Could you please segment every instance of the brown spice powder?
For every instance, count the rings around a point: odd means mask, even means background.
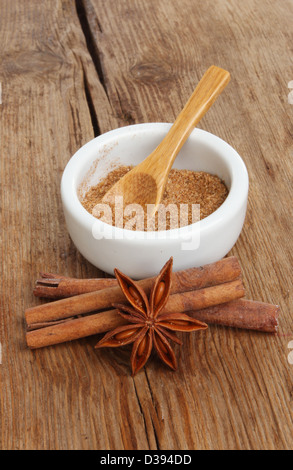
[[[188,225],[194,222],[192,210],[192,205],[200,204],[200,219],[202,220],[219,208],[226,198],[228,194],[227,188],[221,179],[217,176],[204,172],[199,172],[188,170],[171,169],[162,201],[163,206],[174,205],[180,210],[180,205],[184,204],[188,205],[188,211],[186,223],[180,223],[180,226]],[[100,203],[103,197],[111,187],[129,171],[134,167],[131,166],[121,166],[112,171],[95,186],[88,191],[81,202],[84,208],[91,214],[96,204]],[[167,211],[166,218],[166,229],[174,228],[171,215]],[[153,230],[159,230],[158,218],[157,214],[154,223]],[[146,213],[145,218],[144,230],[147,230]],[[124,218],[124,222],[129,222],[130,218]],[[136,229],[135,225],[131,229]]]

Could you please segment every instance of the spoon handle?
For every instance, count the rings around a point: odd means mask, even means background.
[[[230,78],[229,72],[216,66],[211,66],[205,73],[192,94],[185,106],[176,119],[168,133],[154,152],[157,156],[159,151],[161,155],[160,159],[157,163],[161,172],[163,167],[165,171],[169,172],[178,153],[193,129],[208,110],[229,82]]]

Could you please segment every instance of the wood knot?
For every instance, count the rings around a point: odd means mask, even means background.
[[[142,62],[133,66],[130,70],[132,77],[136,80],[146,83],[155,83],[169,81],[173,78],[172,69],[169,63],[165,62],[155,62]]]

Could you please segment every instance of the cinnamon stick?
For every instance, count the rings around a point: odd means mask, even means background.
[[[243,299],[239,299],[223,304],[210,307],[206,309],[189,312],[190,315],[195,317],[196,319],[210,324],[214,324],[231,327],[242,328],[251,330],[255,330],[263,332],[274,333],[277,331],[278,326],[279,306],[266,303]]]
[[[117,280],[110,278],[82,279],[72,278],[50,273],[40,273],[41,278],[37,280],[33,292],[36,297],[39,297],[55,299],[60,299],[95,291],[110,287],[117,286]]]
[[[42,323],[46,321],[53,321],[62,319],[99,310],[109,309],[113,303],[117,303],[126,302],[120,287],[110,287],[108,288],[71,297],[27,309],[25,313],[26,321],[29,326],[35,323]],[[200,291],[206,288],[210,288],[237,280],[241,274],[241,269],[238,261],[236,257],[229,257],[214,263],[198,268],[192,268],[185,270],[176,272],[172,274],[172,294],[186,292],[197,289],[199,292],[198,297],[204,298],[206,292],[200,293]],[[137,281],[148,294],[154,281],[154,278]],[[211,304],[204,304],[200,309],[208,306]],[[219,294],[218,290],[214,291]]]
[[[216,305],[234,300],[234,299],[243,297],[245,293],[242,280],[238,279],[237,280],[206,288],[185,292],[177,293],[170,296],[163,312],[182,312],[194,309],[202,309],[212,305]],[[55,316],[55,318],[49,317],[47,310],[38,309],[37,314],[26,316],[27,324],[29,329],[35,328],[35,325],[40,325],[45,326],[47,321],[49,324],[50,322],[63,320],[68,316],[61,312],[59,317]],[[80,311],[75,314],[80,316]],[[111,308],[111,302],[108,307]],[[86,314],[90,312],[82,312]],[[125,298],[122,299],[125,303]],[[70,317],[75,316],[71,314]]]
[[[50,273],[40,273],[41,278],[36,281],[36,285],[33,292],[36,297],[45,297],[53,299],[59,299],[91,292],[97,291],[108,287],[112,287],[118,285],[116,279],[103,278],[91,279],[79,279],[68,277],[62,275]],[[233,280],[240,276],[241,270],[239,263],[236,257],[228,257],[214,263],[198,268],[193,268],[178,272],[177,280],[186,285],[186,290],[188,290],[189,276],[191,276],[193,281],[198,283],[196,288],[206,287]],[[149,279],[153,282],[154,278]]]
[[[32,348],[41,347],[64,342],[95,334],[101,328],[108,327],[107,324],[111,325],[108,329],[124,324],[121,319],[116,310],[108,310],[108,311],[90,315],[66,321],[62,324],[58,319],[56,323],[57,324],[35,330],[27,333],[27,345]],[[216,305],[221,302],[226,302],[232,299],[239,298],[244,295],[244,290],[241,279],[224,284],[208,288],[178,294],[174,294],[170,296],[166,305],[162,312],[184,312],[205,307],[209,305]],[[31,329],[35,325],[30,325]],[[45,326],[44,322],[41,326]]]
[[[99,330],[101,326],[109,329],[125,323],[121,323],[121,319],[116,310],[108,310],[108,311],[82,317],[62,323],[58,322],[54,326],[50,326],[36,330],[27,333],[27,340],[28,346],[32,348],[41,347],[72,340],[95,334]],[[237,280],[229,283],[198,290],[187,292],[174,294],[170,296],[166,305],[162,313],[166,312],[185,312],[195,309],[199,309],[214,305],[244,296],[244,288],[241,280]],[[108,322],[111,326],[109,328],[108,328]]]
[[[278,323],[279,307],[275,305],[243,299],[238,299],[218,306],[214,306],[199,310],[187,312],[195,318],[206,323],[260,331],[265,332],[275,333],[277,329]],[[116,309],[107,311],[72,320],[68,320],[57,325],[28,332],[26,336],[28,346],[32,349],[53,345],[105,332],[127,323],[128,322],[118,315]]]

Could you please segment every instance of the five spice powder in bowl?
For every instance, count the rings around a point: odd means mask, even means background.
[[[202,220],[218,209],[225,200],[228,194],[228,190],[224,182],[217,176],[203,171],[199,172],[190,170],[180,169],[171,169],[163,197],[161,203],[165,209],[162,214],[165,218],[163,221],[163,229],[168,230],[191,224],[195,222],[194,217],[195,211],[192,211],[192,205],[199,205],[199,213],[195,215]],[[120,166],[107,174],[97,185],[93,186],[89,189],[81,200],[83,207],[90,213],[102,219],[106,216],[102,210],[95,214],[96,205],[102,202],[103,197],[118,180],[134,167],[132,166]],[[132,218],[132,212],[130,216],[124,216],[123,225],[133,230],[137,230],[137,217]],[[150,224],[147,220],[147,211],[145,207],[143,226],[143,230],[149,230]],[[152,228],[157,231],[160,230],[160,226],[157,213],[154,220]],[[115,216],[115,207],[113,207],[112,216],[109,224],[116,224],[117,220]],[[180,219],[180,212],[182,212],[182,207],[186,212],[186,217]],[[172,208],[174,212],[172,215]]]

